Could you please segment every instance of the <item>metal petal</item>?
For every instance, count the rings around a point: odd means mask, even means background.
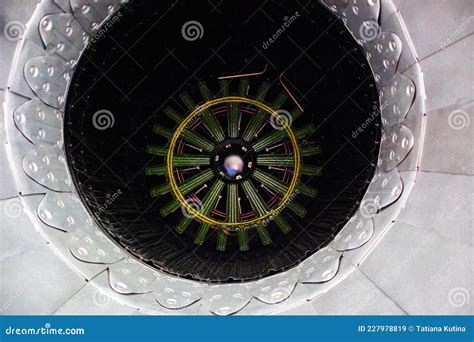
[[[37,211],[38,216],[43,223],[52,227],[65,231],[73,231],[78,228],[83,227],[92,226],[93,222],[92,220],[85,210],[76,194],[72,193],[58,193],[48,192],[39,205]]]
[[[157,302],[164,307],[171,309],[180,309],[191,305],[201,299],[202,295],[202,285],[198,283],[176,278],[165,276],[157,281],[154,290],[154,294]]]
[[[251,301],[251,296],[248,287],[242,284],[231,284],[227,285],[214,285],[207,288],[203,298],[203,304],[212,314],[223,316],[233,314],[239,311],[247,305]]]
[[[415,86],[413,81],[401,74],[396,74],[392,79],[380,92],[381,108],[382,118],[384,126],[389,126],[397,124],[404,120],[412,106],[415,94]]]
[[[155,272],[132,258],[127,258],[109,266],[109,283],[113,290],[122,294],[139,294],[151,292],[157,279]]]
[[[304,261],[298,266],[299,278],[300,282],[305,283],[320,283],[330,281],[336,274],[339,267],[340,258],[342,253],[338,251],[331,245],[320,250]]]
[[[61,58],[48,56],[30,58],[26,63],[24,69],[24,75],[29,86],[40,99],[47,104],[55,108],[60,109],[63,107],[65,100],[65,93],[70,76],[69,67]]]
[[[347,28],[353,35],[359,44],[363,45],[370,41],[377,39],[380,33],[380,28],[378,21],[380,10],[380,0],[349,0],[348,3],[343,12],[343,20]]]
[[[86,262],[104,264],[114,263],[124,258],[124,254],[121,249],[111,242],[107,236],[100,230],[94,227],[84,227],[73,232],[70,241],[69,247],[72,254],[78,259]]]
[[[71,0],[71,6],[74,16],[80,24],[88,33],[92,34],[96,33],[105,20],[112,14],[122,5],[129,1],[123,0]]]
[[[51,144],[59,147],[62,146],[62,131],[61,133],[63,116],[62,112],[49,106],[48,106],[38,99],[36,98],[25,103],[16,109],[14,113],[14,117],[15,123],[19,130],[32,142],[37,145],[44,144]]]
[[[72,191],[73,185],[70,177],[67,171],[66,161],[61,148],[50,146],[46,146],[42,145],[37,147],[24,156],[22,163],[22,166],[25,173],[35,181],[45,187],[54,191]]]
[[[252,287],[251,292],[252,296],[265,303],[270,304],[275,304],[283,301],[289,297],[293,292],[298,281],[298,272],[294,269],[289,271],[273,276],[259,280]]]
[[[401,124],[397,124],[389,127],[384,127],[381,142],[381,151],[379,165],[385,172],[395,168],[403,161],[413,148],[414,144],[414,136],[411,130],[407,127]]]
[[[397,68],[402,49],[402,43],[398,35],[392,33],[382,32],[378,38],[370,42],[366,46],[366,56],[372,68],[375,79],[379,85],[383,86],[389,83],[393,77]]]
[[[89,37],[78,22],[74,18],[71,14],[62,13],[60,14],[56,14],[48,15],[42,18],[39,27],[41,37],[46,47],[46,50],[51,54],[56,54],[63,58],[70,66],[75,65],[83,48],[87,47]]]
[[[334,247],[339,251],[345,251],[355,249],[360,247],[369,241],[373,235],[374,231],[374,226],[372,218],[365,217],[359,210],[350,220],[338,234],[334,240]]]

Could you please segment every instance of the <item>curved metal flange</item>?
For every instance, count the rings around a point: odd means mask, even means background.
[[[30,87],[39,98],[45,103],[55,108],[60,109],[62,108],[65,102],[65,93],[70,77],[70,68],[61,58],[48,56],[41,56],[37,57],[34,57],[28,60],[25,65],[24,70],[25,79]]]
[[[128,2],[128,0],[70,0],[71,7],[75,18],[86,31],[91,34],[96,33],[99,29],[113,13],[117,11],[122,5]]]
[[[153,291],[154,286],[157,279],[157,276],[147,267],[135,260],[130,258],[126,258],[109,266],[109,283],[113,290],[122,294],[138,294],[147,293]],[[115,250],[121,251],[118,247],[115,247]]]
[[[47,225],[64,231],[72,232],[80,228],[93,226],[93,221],[84,208],[78,196],[73,193],[63,193],[47,192],[43,199],[36,210],[38,216],[41,221]]]
[[[335,276],[339,268],[339,264],[342,252],[338,251],[332,244],[320,250],[301,263],[297,268],[299,273],[299,281],[303,283],[320,283],[329,281]]]
[[[102,231],[94,227],[90,227],[86,228],[84,227],[73,232],[69,244],[69,248],[72,254],[78,259],[86,262],[102,264],[112,264],[124,258],[125,256],[121,249],[114,245],[105,235]]]
[[[168,276],[165,276],[157,281],[153,291],[157,302],[163,307],[174,310],[187,307],[200,300],[202,296],[203,289],[201,285],[202,284]]]
[[[87,45],[89,41],[89,36],[71,14],[62,13],[60,14],[55,14],[47,15],[41,19],[39,29],[41,37],[48,53],[57,55],[66,61],[67,64],[71,67],[75,65],[82,51]]]
[[[202,300],[203,305],[212,313],[220,316],[234,314],[241,310],[249,303],[252,298],[248,286],[245,284],[228,284],[224,285],[218,285],[208,286],[205,290]]]
[[[287,299],[293,292],[298,282],[298,272],[294,269],[287,272],[279,274],[259,280],[252,286],[251,293],[253,297],[265,303],[270,304],[276,304],[281,302]]]
[[[387,85],[382,88],[380,92],[381,111],[383,124],[385,126],[390,126],[395,125],[403,121],[406,117],[409,111],[412,106],[415,95],[415,87],[414,82],[407,77],[401,74],[396,74]]]
[[[26,167],[32,160],[44,168],[39,172],[25,171],[41,184],[47,194],[36,210],[41,221],[52,227],[68,231],[71,236],[69,244],[71,253],[78,259],[88,263],[107,264],[109,269],[108,285],[116,294],[128,294],[122,298],[138,300],[134,307],[152,308],[158,304],[164,308],[173,310],[184,309],[201,300],[204,307],[214,314],[223,315],[245,312],[247,306],[257,305],[263,314],[309,298],[319,290],[307,292],[308,287],[328,289],[338,276],[342,254],[366,244],[374,233],[374,221],[371,216],[365,218],[362,209],[349,221],[330,245],[314,254],[292,270],[251,283],[209,286],[203,283],[189,281],[160,273],[134,259],[126,258],[127,253],[121,250],[100,231],[78,199],[76,195],[68,193],[54,193],[47,190],[74,192],[74,188],[62,188],[48,177],[42,156],[48,157],[48,151],[62,151],[62,142],[57,145],[52,133],[45,135],[39,131],[43,118],[38,123],[28,115],[20,116],[29,109],[33,116],[40,113],[26,106],[18,109],[17,126],[26,138],[38,146],[26,159]],[[376,28],[376,36],[367,36],[367,29],[378,23],[380,8],[379,0],[355,0],[343,1],[323,0],[326,6],[341,16],[348,28],[370,56],[369,62],[381,85],[386,85],[380,93],[382,104],[382,115],[386,125],[392,123],[391,127],[384,127],[386,139],[382,142],[381,163],[374,180],[370,186],[364,199],[378,198],[381,209],[397,200],[402,188],[396,167],[410,151],[404,138],[410,138],[407,127],[401,124],[413,101],[413,85],[409,79],[395,73],[402,46],[397,34],[381,32],[380,27]],[[44,109],[57,115],[63,104],[73,66],[80,55],[80,50],[87,45],[87,33],[94,34],[124,1],[71,0],[72,14],[56,14],[43,16],[39,30],[46,48],[45,55],[32,55],[24,67],[26,80],[39,99],[32,100],[37,108],[41,107],[40,100],[46,104]],[[393,160],[384,162],[384,150],[396,150]],[[68,175],[66,168],[62,163],[60,175]],[[384,101],[399,108],[384,108]],[[61,148],[47,147],[41,144],[53,144]],[[139,297],[129,296],[135,293],[140,293]],[[399,190],[387,192],[387,188]],[[69,37],[71,41],[64,42]]]
[[[40,145],[44,144],[54,145],[58,147],[62,147],[62,136],[63,114],[62,112],[47,105],[38,99],[33,99],[28,101],[16,109],[14,113],[14,120],[17,127],[27,139],[36,145]]]
[[[355,249],[360,247],[366,243],[370,240],[374,233],[374,225],[373,221],[371,217],[366,217],[362,210],[359,210],[349,221],[334,239],[334,248],[339,251],[345,251]]]
[[[72,181],[67,171],[66,160],[62,149],[54,146],[39,145],[32,150],[28,154],[24,156],[22,164],[24,172],[36,182],[51,190],[61,192],[68,192],[73,190],[73,186]]]
[[[381,150],[379,162],[379,166],[385,171],[389,171],[397,167],[408,156],[414,145],[414,136],[411,130],[403,124],[398,124],[383,128],[383,135],[381,141]]]

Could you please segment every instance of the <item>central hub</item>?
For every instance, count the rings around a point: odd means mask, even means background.
[[[249,177],[256,165],[256,154],[251,145],[240,139],[232,139],[230,140],[226,140],[216,146],[212,154],[211,160],[212,168],[217,176],[227,182],[234,183],[241,181]]]

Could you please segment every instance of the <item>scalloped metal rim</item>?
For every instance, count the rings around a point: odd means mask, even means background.
[[[63,143],[44,135],[59,128],[47,124],[49,120],[32,106],[13,121],[13,114],[27,102],[40,100],[57,118],[62,109],[74,68],[89,40],[123,4],[124,0],[109,0],[98,3],[91,0],[70,0],[73,13],[67,13],[57,5],[54,13],[47,12],[52,3],[41,2],[28,25],[28,29],[17,48],[16,58],[10,72],[10,83],[29,86],[28,91],[17,92],[15,86],[5,93],[6,136],[10,143],[8,151],[9,163],[19,171],[18,153],[23,152],[23,169],[27,177],[14,174],[23,195],[46,193],[38,208],[27,208],[32,213],[37,213],[34,223],[42,233],[45,225],[70,235],[68,248],[59,248],[63,253],[67,250],[84,264],[95,263],[108,265],[109,285],[120,302],[145,311],[176,310],[187,308],[198,302],[209,312],[218,315],[236,314],[252,301],[260,313],[267,313],[301,303],[314,297],[323,290],[318,284],[330,282],[340,272],[341,258],[346,251],[359,249],[370,240],[375,230],[385,228],[374,226],[374,218],[380,211],[398,201],[397,206],[404,206],[399,199],[405,186],[396,167],[412,152],[414,136],[404,120],[418,94],[412,80],[395,72],[402,47],[397,34],[404,34],[401,26],[397,32],[383,32],[383,27],[378,26],[376,37],[367,37],[362,28],[379,22],[380,1],[366,0],[352,0],[346,1],[324,0],[319,1],[341,18],[358,43],[365,48],[369,62],[376,76],[381,99],[384,136],[376,175],[369,187],[359,210],[329,245],[316,253],[291,270],[253,282],[238,284],[209,285],[205,283],[181,279],[157,271],[129,256],[102,233],[74,194],[75,190],[65,164]],[[38,97],[24,98],[19,106],[16,97],[32,92]],[[400,83],[408,89],[408,97],[400,98]],[[94,7],[93,17],[80,9]],[[73,39],[68,45],[60,45],[66,36]],[[66,27],[72,28],[73,34],[64,31]],[[124,294],[143,294],[142,298]],[[36,29],[43,40],[38,42]],[[155,296],[144,296],[152,291]],[[62,77],[58,86],[57,76]],[[16,72],[23,69],[26,74]],[[63,255],[66,260],[72,256]],[[75,208],[66,211],[62,208]],[[22,201],[28,207],[28,201]],[[18,130],[22,139],[18,138]]]

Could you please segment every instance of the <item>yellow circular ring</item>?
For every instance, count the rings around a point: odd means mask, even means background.
[[[296,188],[298,181],[301,157],[296,137],[293,132],[285,121],[281,119],[279,113],[268,106],[258,101],[247,98],[235,96],[230,96],[209,101],[199,106],[188,115],[178,127],[170,142],[170,148],[167,155],[167,173],[173,195],[187,211],[193,215],[195,219],[212,226],[221,226],[236,227],[257,224],[270,217],[275,213],[280,213],[286,206],[291,199],[291,195]],[[287,192],[280,202],[280,205],[276,208],[271,210],[266,214],[255,219],[243,222],[223,222],[214,220],[202,214],[188,204],[179,189],[173,174],[173,163],[174,147],[182,132],[193,118],[201,112],[211,107],[224,103],[244,103],[251,104],[268,113],[285,123],[284,128],[288,135],[293,146],[294,162],[294,170],[292,179]]]

